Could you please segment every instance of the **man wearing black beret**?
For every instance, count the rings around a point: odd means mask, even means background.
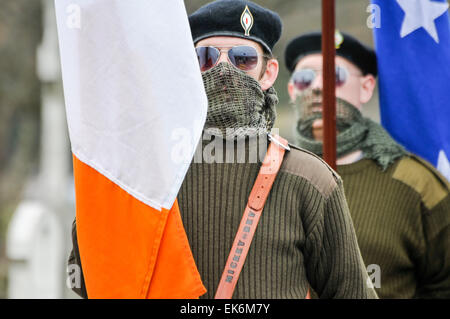
[[[376,85],[377,68],[375,52],[350,35],[336,32],[336,108],[338,172],[343,179],[345,190],[363,258],[372,273],[371,277],[380,297],[385,298],[450,298],[450,185],[431,164],[420,158],[408,153],[378,124],[361,115],[362,106],[371,99]],[[322,71],[321,32],[313,32],[298,36],[289,43],[285,52],[286,65],[292,76],[287,87],[297,115],[296,133],[298,145],[321,156],[323,135],[322,104]]]
[[[273,86],[278,74],[279,63],[272,55],[272,49],[281,36],[282,24],[277,14],[250,1],[220,0],[205,5],[188,17],[208,100],[208,111],[204,130],[205,134],[199,145],[197,154],[190,166],[178,195],[178,201],[183,222],[196,263],[207,292],[202,298],[214,298],[230,253],[233,261],[224,278],[235,276],[233,262],[240,262],[242,248],[230,250],[267,149],[268,135],[272,130],[276,115],[277,94]],[[321,298],[377,298],[374,289],[367,286],[368,275],[362,260],[345,198],[341,178],[318,157],[308,152],[292,147],[287,150],[266,202],[233,294],[233,298],[305,298],[310,288]],[[211,152],[211,145],[221,145],[226,151],[225,160],[216,147]],[[244,225],[252,225],[253,220],[247,219]],[[264,156],[253,157],[254,153]]]
[[[232,298],[305,298],[310,287],[322,298],[376,298],[376,293],[365,284],[368,277],[361,257],[345,199],[340,178],[318,157],[292,147],[286,154],[263,211],[247,257]],[[256,127],[260,138],[266,139],[272,129],[276,114],[275,107],[278,102],[277,94],[273,87],[278,74],[278,61],[272,57],[272,49],[281,36],[282,24],[277,14],[250,1],[220,0],[205,5],[189,16],[189,20],[209,103],[205,131],[215,129],[237,150],[241,138],[251,139]],[[214,296],[249,196],[261,165],[261,159],[250,161],[251,146],[245,146],[245,161],[235,158],[224,163],[192,163],[180,191],[178,198],[183,221],[198,268],[208,292],[202,297],[209,298]],[[207,146],[204,141],[201,150],[205,153]]]

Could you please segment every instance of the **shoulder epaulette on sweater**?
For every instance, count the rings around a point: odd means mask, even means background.
[[[393,178],[400,181],[415,190],[421,197],[426,208],[430,210],[450,194],[450,184],[432,165],[425,160],[413,154],[409,154],[401,159],[400,159],[392,175]]]
[[[340,176],[322,159],[316,155],[295,145],[289,144],[291,151],[287,152],[280,170],[306,179],[312,183],[325,197],[328,197],[335,188],[338,182],[340,184]]]
[[[426,160],[414,154],[408,154],[411,158],[419,162],[429,169],[428,170],[445,186],[450,192],[450,182],[430,163]]]
[[[302,152],[306,153],[314,157],[324,164],[328,169],[335,177],[336,179],[340,179],[340,175],[330,166],[329,165],[323,158],[312,152],[302,148],[296,145],[289,143],[289,145],[290,147]]]

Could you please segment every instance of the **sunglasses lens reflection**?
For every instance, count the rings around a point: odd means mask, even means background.
[[[345,68],[338,66],[336,68],[336,86],[339,87],[343,85],[347,80],[348,76],[348,74]]]
[[[228,56],[231,63],[239,69],[244,71],[248,71],[253,69],[257,66],[258,60],[258,54],[255,48],[248,46],[236,46],[228,51]]]
[[[203,72],[208,70],[212,68],[217,62],[219,58],[220,54],[220,52],[217,48],[211,47],[197,47],[196,50],[197,55],[201,71]]]
[[[311,69],[303,69],[298,71],[297,71],[293,74],[292,79],[293,82],[296,88],[301,91],[306,89],[311,85],[314,80],[316,76],[315,71]]]

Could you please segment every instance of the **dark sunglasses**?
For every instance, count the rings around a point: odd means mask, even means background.
[[[258,57],[260,56],[257,51],[254,47],[243,45],[245,46],[221,47],[220,48],[209,46],[201,46],[196,48],[196,51],[201,71],[203,72],[208,70],[215,66],[219,60],[221,52],[227,52],[228,59],[234,66],[243,71],[248,71],[252,70],[257,67],[258,61]]]
[[[306,68],[295,71],[291,77],[292,82],[297,89],[301,91],[309,88],[317,76],[317,72],[322,72],[322,70],[315,70],[310,68]],[[337,87],[344,85],[348,78],[350,74],[346,68],[342,66],[336,66],[336,78],[335,82]]]

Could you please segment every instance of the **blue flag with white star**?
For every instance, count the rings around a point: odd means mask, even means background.
[[[396,140],[408,150],[424,158],[437,167],[440,172],[450,180],[450,167],[448,158],[450,158],[450,22],[448,10],[449,6],[447,0],[371,0],[378,11],[380,20],[374,29],[375,45],[378,62],[381,117],[382,124]]]

